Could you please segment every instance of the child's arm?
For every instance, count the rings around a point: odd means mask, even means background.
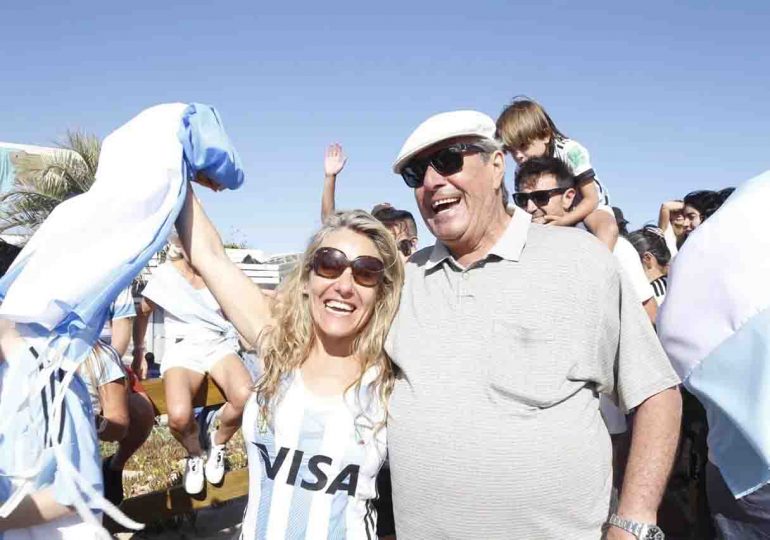
[[[324,162],[324,184],[322,198],[321,218],[322,222],[335,210],[335,198],[336,178],[339,173],[344,168],[347,158],[344,154],[341,145],[336,143],[329,146],[326,151]]]
[[[617,223],[614,216],[607,211],[596,209],[584,221],[584,222],[589,231],[613,251],[619,235]]]
[[[588,216],[598,208],[599,202],[599,194],[594,181],[594,177],[593,176],[581,181],[578,186],[578,190],[582,198],[576,206],[562,217],[550,216],[545,217],[546,223],[562,226],[573,226],[581,222],[585,221]]]

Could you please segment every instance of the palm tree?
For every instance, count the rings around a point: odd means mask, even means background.
[[[63,141],[58,144],[59,150],[50,154],[33,154],[22,152],[15,161],[16,177],[14,188],[0,197],[0,233],[12,230],[21,235],[30,237],[56,206],[65,200],[88,190],[94,182],[102,142],[94,135],[76,131],[68,131]]]

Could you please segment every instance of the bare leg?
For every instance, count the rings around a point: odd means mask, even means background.
[[[182,367],[173,367],[164,372],[163,379],[168,415],[168,423],[171,433],[187,451],[190,456],[202,456],[203,452],[198,439],[198,426],[194,419],[192,401],[204,379],[204,375]]]
[[[151,402],[146,394],[142,393],[130,393],[128,397],[129,401],[129,415],[130,419],[127,435],[120,442],[118,450],[112,458],[110,462],[110,467],[114,470],[122,470],[128,460],[136,451],[148,438],[154,424],[154,410]]]
[[[231,438],[240,427],[244,407],[252,392],[253,384],[251,377],[240,358],[235,354],[229,354],[217,362],[212,368],[211,373],[212,378],[222,390],[227,401],[219,412],[220,425],[214,437],[214,444],[224,444]]]

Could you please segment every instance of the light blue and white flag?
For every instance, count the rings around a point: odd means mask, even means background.
[[[113,299],[125,288],[164,244],[184,202],[188,181],[201,171],[212,181],[231,190],[241,186],[244,177],[239,158],[229,141],[216,111],[205,104],[162,104],[146,110],[108,136],[103,142],[95,183],[90,190],[59,205],[30,240],[0,282],[0,318],[12,320],[39,358],[0,372],[0,477],[4,478],[5,493],[0,489],[0,516],[8,516],[25,493],[29,493],[48,464],[41,457],[54,451],[56,469],[66,476],[79,498],[72,502],[84,521],[96,523],[89,509],[103,509],[124,526],[140,527],[117,512],[72,465],[77,446],[65,448],[42,426],[65,416],[61,408],[69,408],[65,396],[76,370],[97,339]],[[48,434],[34,447],[17,435],[19,418],[29,418],[41,424],[40,432]],[[46,415],[26,414],[47,388],[57,398],[43,407]],[[23,455],[24,468],[18,465]]]
[[[743,497],[770,482],[770,224],[767,217],[767,206],[770,199],[770,170],[750,180],[738,188],[718,211],[691,234],[674,260],[669,276],[667,296],[658,317],[658,330],[663,345],[684,384],[706,408],[709,427],[708,445],[711,460],[720,470],[727,484],[736,498]]]

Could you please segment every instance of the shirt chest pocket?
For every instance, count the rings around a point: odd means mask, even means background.
[[[532,410],[546,408],[560,402],[569,395],[571,385],[567,377],[571,364],[569,349],[558,339],[553,329],[545,325],[526,325],[500,320],[493,320],[487,364],[488,394],[491,400],[513,411],[520,410]]]

